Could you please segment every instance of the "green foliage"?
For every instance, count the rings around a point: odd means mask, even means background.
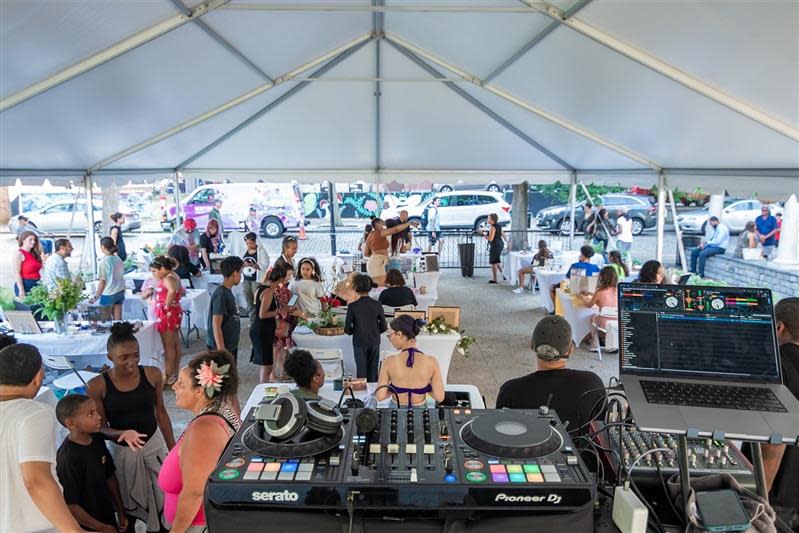
[[[477,340],[473,337],[466,335],[464,330],[459,330],[456,328],[445,322],[444,317],[440,316],[425,324],[424,329],[430,334],[444,334],[457,333],[461,335],[461,337],[457,345],[458,352],[463,355],[468,357],[468,350]]]
[[[570,184],[557,181],[553,184],[541,185],[535,185],[531,186],[531,190],[536,191],[561,203],[567,203],[569,200],[570,188]],[[610,193],[616,193],[626,191],[625,187],[618,185],[599,185],[593,184],[586,184],[589,194],[595,199],[600,196]],[[577,200],[578,202],[586,199],[583,187],[577,186]]]
[[[41,306],[36,311],[39,316],[54,321],[61,319],[66,313],[76,308],[79,303],[86,298],[83,294],[84,284],[82,277],[59,279],[53,289],[48,289],[45,285],[39,284],[31,290],[26,297],[25,304]]]
[[[7,310],[15,310],[14,299],[14,294],[12,290],[6,287],[0,287],[0,309]]]

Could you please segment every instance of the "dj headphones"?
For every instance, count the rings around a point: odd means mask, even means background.
[[[336,435],[343,424],[343,417],[335,402],[324,399],[303,401],[290,392],[277,397],[269,403],[259,406],[256,418],[262,422],[264,431],[275,440],[284,441],[291,439],[300,433],[303,428],[325,435]]]

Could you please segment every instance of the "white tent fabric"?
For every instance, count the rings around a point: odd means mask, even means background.
[[[662,170],[671,184],[688,183],[699,174],[762,180],[774,189],[799,190],[799,2],[778,0],[754,2],[656,2],[492,0],[344,0],[280,2],[276,0],[208,0],[185,7],[180,0],[98,0],[79,2],[52,0],[4,0],[0,5],[0,175],[4,181],[50,178],[52,184],[79,179],[89,170],[97,183],[162,179],[178,169],[188,176],[252,180],[441,181],[451,176],[466,181],[568,181],[571,176],[647,176],[650,184]]]

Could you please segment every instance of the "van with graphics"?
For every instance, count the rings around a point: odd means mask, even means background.
[[[279,238],[286,230],[299,228],[304,222],[299,186],[295,183],[225,183],[200,186],[186,196],[182,203],[181,209],[183,218],[194,218],[201,230],[207,226],[208,214],[213,208],[216,200],[222,200],[221,213],[224,231],[241,230],[245,231],[256,230],[263,236],[270,238]],[[170,204],[163,211],[161,224],[163,231],[173,231],[175,227],[176,209],[174,204]],[[252,220],[248,220],[251,216],[250,209],[254,209]]]

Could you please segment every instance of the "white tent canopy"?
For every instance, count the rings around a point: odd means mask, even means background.
[[[162,178],[178,170],[188,176],[237,179],[401,181],[568,181],[572,174],[654,182],[662,171],[670,184],[692,189],[700,173],[727,190],[743,178],[763,180],[764,187],[789,192],[799,189],[799,2],[775,0],[756,2],[617,2],[609,0],[417,0],[328,0],[324,1],[216,0],[184,4],[179,0],[62,2],[58,0],[4,0],[0,5],[0,175],[4,178],[78,180],[89,171],[97,183]]]

